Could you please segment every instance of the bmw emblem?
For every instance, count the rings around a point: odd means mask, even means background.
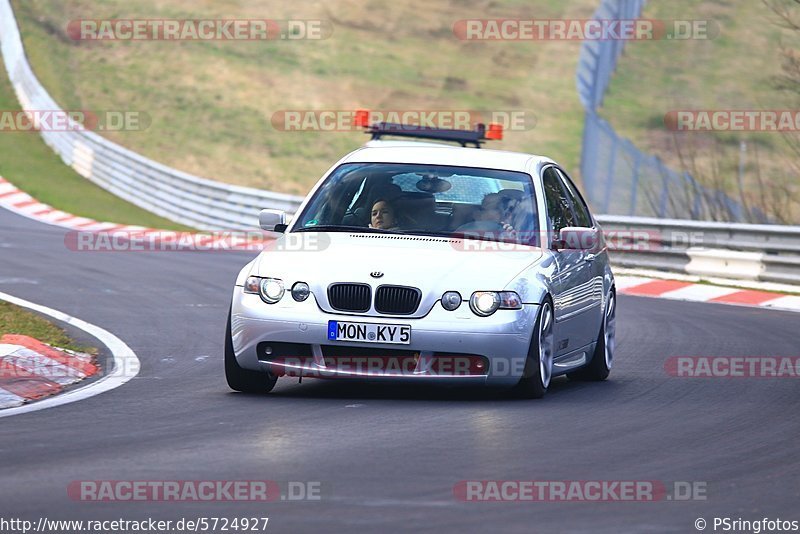
[[[374,278],[379,278],[383,277],[384,273],[379,271],[374,271],[370,273],[370,276]]]

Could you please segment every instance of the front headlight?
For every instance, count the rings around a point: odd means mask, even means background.
[[[493,291],[480,291],[472,294],[470,301],[470,307],[475,314],[483,317],[491,315],[499,309],[521,309],[522,305],[520,297],[516,292],[510,291],[497,292]]]
[[[279,279],[269,278],[261,279],[260,288],[260,294],[263,301],[272,304],[277,303],[283,296],[285,291],[283,281]]]
[[[270,304],[277,303],[283,296],[285,291],[283,281],[279,279],[271,278],[263,278],[251,276],[246,279],[244,286],[244,293],[259,294],[262,300]]]
[[[480,316],[488,316],[494,313],[500,307],[500,298],[498,292],[474,292],[470,300],[470,306],[473,312]]]

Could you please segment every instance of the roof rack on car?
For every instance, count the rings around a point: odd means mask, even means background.
[[[377,140],[384,136],[406,137],[411,138],[438,140],[458,143],[462,146],[473,145],[477,148],[481,148],[481,144],[487,140],[502,140],[503,134],[502,124],[492,123],[487,126],[483,124],[477,124],[475,130],[464,130],[437,128],[415,125],[409,125],[396,123],[380,122],[369,125],[369,110],[357,110],[354,119],[354,125],[366,128],[365,132],[372,135],[372,140]]]

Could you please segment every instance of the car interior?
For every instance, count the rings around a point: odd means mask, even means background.
[[[458,233],[459,229],[477,220],[484,194],[474,194],[470,202],[448,199],[444,194],[451,186],[446,178],[426,176],[413,178],[418,182],[409,181],[408,173],[400,175],[376,175],[348,177],[339,184],[335,195],[346,201],[329,203],[324,219],[327,224],[339,224],[349,226],[369,226],[371,209],[375,202],[383,200],[392,204],[397,213],[400,230],[413,230],[429,232]],[[534,206],[528,194],[520,188],[507,188],[492,192],[502,196],[510,226],[527,234],[524,242],[531,245],[538,231],[538,220],[534,212]],[[486,228],[496,230],[492,225]]]

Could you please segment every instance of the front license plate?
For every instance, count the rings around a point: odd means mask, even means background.
[[[372,343],[410,344],[410,337],[411,329],[410,325],[387,325],[368,323],[362,323],[335,321],[329,321],[328,326],[328,339],[338,341],[354,341]]]

